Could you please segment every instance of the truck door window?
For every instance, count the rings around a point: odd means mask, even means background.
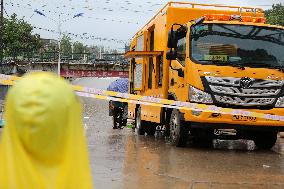
[[[138,37],[137,40],[137,44],[136,51],[143,51],[144,49],[144,35],[142,35]]]
[[[135,82],[134,80],[135,88],[137,89],[141,89],[142,87],[142,77],[143,69],[142,64],[136,64],[135,75]]]
[[[177,49],[177,59],[181,65],[185,66],[186,52],[186,37],[185,37],[183,38],[182,38],[178,40]]]

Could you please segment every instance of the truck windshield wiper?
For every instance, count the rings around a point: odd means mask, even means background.
[[[279,65],[271,67],[277,69],[280,71],[284,73],[284,67],[282,65]]]
[[[266,67],[270,68],[274,68],[278,66],[279,65],[274,66],[273,64],[266,62],[257,62],[245,61],[241,61],[243,62],[238,62],[244,65],[257,66],[263,66],[264,68],[268,68]]]
[[[280,65],[281,64],[276,65],[272,65],[276,63],[274,61],[273,64],[266,62],[261,62],[263,63],[259,62],[252,62],[246,61],[248,62],[242,62],[243,65],[250,65],[252,67],[256,67],[256,66],[264,68],[268,68],[277,69],[281,71],[282,72],[284,72],[284,66]]]
[[[217,65],[226,66],[230,66],[239,68],[243,70],[246,68],[240,63],[238,62],[226,62],[218,60],[198,60],[198,61],[211,63]]]

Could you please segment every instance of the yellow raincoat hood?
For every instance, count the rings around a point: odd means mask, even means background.
[[[1,140],[0,149],[0,189],[92,189],[92,180],[88,156],[86,141],[84,134],[82,120],[82,112],[80,103],[69,84],[63,80],[52,74],[46,73],[34,73],[24,77],[13,86],[8,93],[5,105],[5,109],[4,118],[6,122]]]

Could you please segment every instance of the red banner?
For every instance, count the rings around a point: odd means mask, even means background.
[[[62,68],[61,72],[61,76],[66,77],[98,77],[102,78],[109,77],[113,77],[128,78],[128,71],[97,71],[73,70],[63,70]]]

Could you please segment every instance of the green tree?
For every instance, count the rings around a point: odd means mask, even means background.
[[[71,38],[69,36],[65,35],[64,34],[61,40],[61,51],[64,57],[65,56],[70,56],[72,52]]]
[[[10,18],[4,20],[4,28],[3,43],[4,55],[9,57],[13,57],[14,60],[17,56],[18,56],[37,51],[42,47],[42,44],[40,40],[40,36],[36,34],[32,34],[33,28],[30,24],[26,22],[22,19],[18,19],[16,14],[12,14]]]
[[[84,52],[86,49],[85,45],[83,43],[79,42],[75,42],[73,45],[74,45],[74,53],[84,53]]]
[[[47,52],[55,52],[53,51],[58,52],[58,42],[56,42],[52,41],[49,45],[47,49]]]
[[[83,43],[76,41],[73,45],[74,49],[74,53],[75,53],[74,57],[75,59],[79,59],[83,58],[83,54],[81,54],[85,52],[87,53],[86,47]]]
[[[284,7],[281,3],[279,4],[272,5],[272,9],[270,9],[266,11],[265,12],[266,17],[267,19],[267,23],[275,25],[279,25],[284,26]]]

